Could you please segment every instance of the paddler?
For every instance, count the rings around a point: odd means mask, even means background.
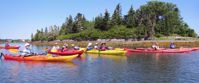
[[[94,49],[98,50],[99,49],[98,44],[99,43],[95,43]]]
[[[25,48],[21,53],[22,56],[28,56],[32,55],[31,48],[30,49],[30,45],[31,44],[27,43],[25,44]]]
[[[72,44],[71,45],[74,50],[79,50],[81,48],[78,46],[74,46],[76,45]]]
[[[68,44],[64,44],[61,50],[63,52],[68,50]]]
[[[170,49],[175,49],[176,46],[175,46],[174,42],[171,42],[170,45]]]
[[[58,44],[59,43],[55,43],[55,46],[52,47],[51,52],[57,52],[60,48]]]
[[[152,44],[152,49],[157,50],[159,49],[158,43],[156,42]]]
[[[105,42],[103,42],[102,44],[101,42],[100,49],[102,51],[108,50],[108,47],[107,47]]]
[[[5,44],[5,48],[10,47],[8,39]]]
[[[93,49],[92,44],[93,43],[88,43],[87,50],[92,50]]]

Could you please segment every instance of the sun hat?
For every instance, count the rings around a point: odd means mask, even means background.
[[[30,46],[30,44],[28,43],[26,43],[25,46]]]

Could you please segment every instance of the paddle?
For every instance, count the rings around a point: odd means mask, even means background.
[[[87,47],[84,49],[85,52],[88,51],[89,44],[90,45],[92,45],[92,43],[88,43]]]
[[[4,55],[2,52],[0,55],[0,59],[2,59],[2,55],[3,57]]]
[[[14,53],[15,53],[15,54],[19,52],[19,50],[17,49],[8,49],[9,52]]]
[[[99,57],[100,56],[100,52],[101,50],[99,48],[98,53]]]

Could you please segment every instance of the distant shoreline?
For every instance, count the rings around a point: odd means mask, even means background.
[[[143,47],[144,48],[151,47],[152,43],[154,42],[158,42],[158,45],[161,47],[165,47],[165,48],[169,47],[170,43],[170,42],[174,42],[175,43],[177,47],[199,47],[199,40],[172,40],[174,41],[170,40],[147,40],[145,41],[108,41],[106,42],[108,46],[116,47],[131,48]],[[101,41],[48,41],[50,42],[46,41],[32,41],[34,42],[30,42],[34,45],[41,45],[52,46],[56,43],[57,43],[61,46],[65,44],[65,43],[69,44],[69,46],[72,44],[78,45],[82,47],[86,47],[87,46],[89,42],[93,43],[94,46],[95,43],[99,43],[98,44],[104,41],[99,42]]]

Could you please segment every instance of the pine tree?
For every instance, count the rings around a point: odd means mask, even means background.
[[[108,30],[110,27],[110,22],[109,24],[110,19],[110,15],[107,9],[104,14],[103,22],[102,26],[103,25],[102,29],[103,27],[103,30]]]
[[[122,12],[121,5],[119,3],[116,7],[116,10],[115,8],[114,12],[112,16],[111,22],[111,26],[117,25],[121,25],[122,23],[122,15],[121,10]]]
[[[72,31],[73,27],[73,23],[74,25],[73,19],[71,15],[70,14],[68,20],[67,18],[66,27],[66,31],[65,32],[73,33],[73,29]]]
[[[130,11],[129,9],[127,16],[126,14],[126,20],[125,21],[127,22],[125,22],[128,28],[130,28],[135,27],[136,23],[135,25],[135,11],[131,5]]]
[[[103,23],[103,17],[101,13],[100,15],[95,18],[95,21],[94,28],[102,30],[104,30]]]
[[[31,41],[34,41],[34,36],[32,32],[31,37]]]
[[[83,14],[79,13],[78,13],[75,18],[75,21],[73,27],[73,31],[74,29],[73,33],[76,33],[81,31],[82,30],[86,29],[85,26],[85,24],[86,20]]]

